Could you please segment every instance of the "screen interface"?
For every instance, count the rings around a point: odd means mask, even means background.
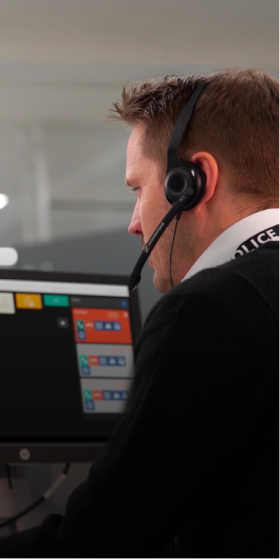
[[[0,279],[0,321],[1,343],[0,406],[0,440],[25,439],[66,439],[79,440],[90,437],[102,438],[108,436],[112,425],[122,412],[129,396],[132,381],[134,374],[133,343],[135,334],[131,316],[132,312],[128,289],[126,285],[79,283],[71,281],[44,281],[13,279]]]

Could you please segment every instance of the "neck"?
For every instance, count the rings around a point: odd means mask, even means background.
[[[184,232],[182,231],[181,237],[183,237],[184,257],[181,261],[183,266],[178,267],[176,277],[173,279],[178,283],[183,279],[190,269],[210,245],[227,229],[235,223],[257,211],[255,208],[247,208],[237,207],[228,203],[229,204],[216,204],[214,208],[209,211],[209,207],[205,208],[205,206],[194,210],[193,212],[186,212],[183,215],[183,222]]]

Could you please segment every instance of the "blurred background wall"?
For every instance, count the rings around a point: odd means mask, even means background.
[[[258,67],[278,77],[278,0],[0,0],[0,192],[8,196],[10,202],[0,210],[0,247],[14,246],[19,254],[17,268],[102,273],[129,274],[141,250],[140,241],[129,236],[127,230],[135,200],[124,185],[126,148],[129,133],[122,125],[105,123],[103,119],[114,101],[120,97],[123,84],[154,75],[207,73],[230,67]],[[65,484],[40,510],[19,522],[19,528],[39,522],[47,512],[63,512],[67,494],[85,476],[89,465],[74,465]],[[61,465],[39,465],[36,470],[24,467],[20,470],[14,467],[13,474],[18,483],[28,483],[31,499],[36,499],[60,470]],[[140,294],[143,320],[159,296],[153,288],[151,269],[143,272]],[[15,498],[14,513],[20,504],[28,505]],[[6,491],[0,482],[0,497]]]

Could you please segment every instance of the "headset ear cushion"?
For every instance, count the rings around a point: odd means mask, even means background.
[[[165,182],[165,193],[168,200],[172,205],[179,199],[181,195],[187,193],[193,196],[194,191],[193,188],[193,177],[189,169],[182,165],[175,166],[167,175]]]
[[[182,210],[188,210],[193,208],[200,200],[204,194],[206,178],[204,173],[198,165],[191,163],[182,163],[182,164],[174,167],[167,175],[165,181],[165,194],[168,201],[173,204],[179,199],[182,194],[189,193],[190,197],[189,201],[183,206]]]

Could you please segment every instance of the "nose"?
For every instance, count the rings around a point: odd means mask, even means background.
[[[138,236],[142,236],[143,234],[141,223],[140,215],[139,200],[137,200],[133,213],[130,224],[128,228],[128,232],[131,234]]]

